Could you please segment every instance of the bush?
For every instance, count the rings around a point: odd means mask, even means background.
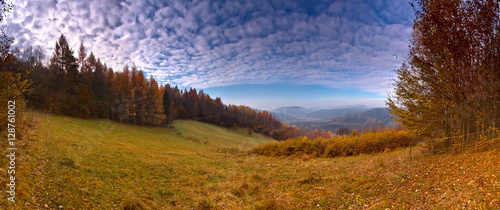
[[[268,156],[294,156],[298,157],[306,155],[310,157],[330,157],[345,156],[372,153],[377,153],[401,147],[406,147],[419,141],[414,134],[405,129],[386,129],[375,132],[367,132],[360,135],[354,135],[347,137],[336,136],[331,138],[316,138],[311,140],[304,137],[289,140],[281,142],[276,142],[264,144],[257,147],[252,150],[251,153]]]
[[[25,102],[24,95],[28,94],[30,90],[29,87],[31,83],[28,79],[23,79],[23,74],[19,73],[7,72],[0,72],[0,118],[1,136],[7,136],[7,125],[9,117],[8,109],[9,105],[13,105],[15,107],[15,111],[13,119],[16,120],[11,124],[15,124],[16,135],[25,133],[23,132],[19,132],[25,129],[24,124],[25,126],[24,114],[26,107]]]

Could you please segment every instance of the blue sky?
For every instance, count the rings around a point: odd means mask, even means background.
[[[395,75],[393,71],[401,65],[402,60],[395,57],[403,57],[407,53],[413,18],[413,12],[407,0],[374,0],[370,1],[356,0],[303,1],[281,0],[222,1],[140,0],[90,0],[86,1],[68,0],[40,0],[34,1],[16,0],[13,14],[7,19],[7,33],[15,38],[14,46],[42,46],[50,56],[61,32],[65,34],[75,50],[81,42],[91,51],[115,70],[121,70],[125,64],[135,64],[161,83],[203,89],[213,97],[220,96],[225,103],[243,104],[258,108],[270,108],[299,105],[307,107],[353,105],[383,106],[386,93],[392,91],[391,80]]]
[[[281,83],[283,84],[247,84],[233,85],[226,87],[213,87],[204,89],[204,92],[226,99],[225,102],[233,104],[245,104],[257,108],[264,109],[268,109],[286,106],[300,106],[308,108],[325,108],[341,106],[356,105],[363,105],[376,107],[383,106],[380,101],[380,97],[378,94],[361,91],[357,89],[341,88],[332,88],[319,85],[298,85]]]

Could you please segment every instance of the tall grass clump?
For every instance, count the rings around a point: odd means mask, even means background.
[[[303,156],[305,155],[309,157],[328,157],[346,156],[362,154],[377,153],[402,147],[406,147],[414,144],[420,140],[415,135],[404,128],[398,127],[400,128],[383,129],[375,132],[367,131],[358,135],[354,132],[348,136],[335,136],[331,138],[321,138],[309,139],[305,137],[301,137],[280,142],[274,142],[265,144],[258,146],[251,151],[251,153],[267,156]]]

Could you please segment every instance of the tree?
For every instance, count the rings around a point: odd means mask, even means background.
[[[132,76],[132,85],[136,84],[135,85],[131,91],[132,91],[131,96],[131,100],[134,104],[135,113],[136,121],[140,123],[141,124],[146,124],[147,118],[147,91],[146,89],[149,84],[149,83],[144,76],[143,72],[141,71],[133,73],[137,67],[133,67]]]
[[[4,0],[0,0],[0,25],[2,25],[0,29],[0,103],[4,105],[0,109],[0,116],[2,120],[0,122],[1,127],[0,132],[1,136],[7,136],[7,128],[12,127],[7,125],[8,122],[12,123],[12,121],[8,121],[9,117],[7,116],[12,114],[10,110],[15,111],[15,129],[17,132],[22,134],[25,126],[24,120],[25,102],[26,104],[25,98],[31,91],[30,87],[31,83],[29,77],[30,70],[26,66],[28,65],[19,65],[20,60],[15,57],[9,50],[14,39],[13,37],[10,37],[5,34],[3,26],[3,20],[12,9],[13,5],[11,4],[7,4]],[[26,61],[20,61],[26,64]]]
[[[82,75],[82,80],[88,87],[92,87],[93,77],[93,73],[96,69],[97,63],[97,61],[92,51],[84,60],[80,62],[81,64],[80,71]]]
[[[92,81],[91,89],[93,93],[94,107],[95,107],[93,111],[94,116],[99,117],[104,117],[106,112],[105,113],[106,95],[107,94],[106,87],[106,76],[107,66],[106,64],[102,64],[100,59],[98,58],[96,63],[95,70],[92,75],[93,80]]]
[[[499,18],[500,10],[498,1],[486,0],[418,0],[419,10],[415,9],[416,17],[414,25],[410,50],[405,63],[396,72],[398,76],[394,83],[395,87],[394,94],[388,97],[388,103],[391,112],[396,116],[395,120],[403,123],[410,129],[420,135],[429,136],[453,137],[447,143],[448,145],[466,143],[487,137],[492,138],[500,123],[500,116],[497,110],[500,103],[499,93],[500,89],[500,53]]]
[[[171,101],[170,96],[167,90],[165,90],[163,94],[163,98],[162,99],[164,114],[165,114],[167,127],[170,127],[171,123],[171,115],[173,103],[173,101]]]
[[[83,67],[84,69],[86,61],[87,54],[86,50],[83,44],[83,42],[81,42],[78,52],[78,62],[80,66],[80,72],[84,72],[82,70]]]
[[[109,68],[106,72],[105,94],[106,98],[105,100],[106,106],[106,119],[114,119],[114,113],[112,109],[114,100],[115,101],[117,101],[117,93],[116,86],[117,88],[116,81],[117,81],[116,76],[113,70],[114,69]]]
[[[73,87],[78,80],[77,79],[78,72],[77,70],[78,64],[76,63],[77,59],[73,55],[73,50],[69,46],[68,42],[62,33],[58,42],[56,42],[55,50],[51,59],[51,66],[53,66],[57,74],[64,75],[65,83],[65,88],[69,89]]]
[[[149,126],[156,126],[161,124],[165,117],[163,108],[162,103],[162,95],[160,91],[159,90],[158,85],[155,79],[151,76],[150,75],[149,84],[147,88],[147,108],[146,121]]]
[[[133,110],[133,105],[131,101],[130,100],[130,94],[131,92],[129,86],[130,77],[129,76],[130,73],[128,65],[126,65],[121,73],[117,73],[116,78],[117,93],[117,97],[115,103],[116,107],[115,111],[118,113],[118,117],[120,122],[125,121],[127,124],[130,117],[130,111]]]
[[[66,114],[73,116],[77,116],[77,109],[74,108],[79,107],[78,102],[77,95],[79,90],[78,87],[78,68],[77,59],[73,55],[73,50],[69,46],[68,42],[62,33],[56,45],[53,55],[51,59],[49,68],[53,76],[53,84],[51,90],[58,93],[56,97],[55,104],[54,108],[56,112]],[[58,91],[61,89],[61,83],[63,87],[62,91]]]
[[[1,24],[3,21],[6,16],[12,11],[13,5],[8,3],[4,0],[0,0],[0,25],[3,25],[1,26],[0,27],[0,62],[3,63],[9,53],[9,51],[10,47],[14,40],[14,38],[6,35],[5,32],[4,25]]]
[[[18,50],[16,56],[20,61],[26,65],[25,69],[30,70],[29,78],[33,82],[31,94],[27,95],[27,102],[30,106],[40,108],[46,108],[50,105],[49,96],[49,89],[50,84],[49,77],[49,72],[47,68],[43,65],[45,54],[44,50],[39,46],[35,47],[28,47]]]
[[[96,68],[97,63],[95,57],[91,51],[89,56],[86,55],[86,50],[82,42],[78,51],[78,62],[80,66],[79,77],[80,82],[78,86],[78,104],[79,112],[78,114],[84,117],[95,117],[99,111],[99,108],[97,107],[97,103],[94,92],[93,93],[92,88],[94,81],[94,72]]]

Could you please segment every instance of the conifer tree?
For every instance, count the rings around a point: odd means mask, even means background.
[[[167,90],[165,90],[163,94],[162,102],[163,106],[164,113],[166,118],[166,123],[167,127],[170,127],[171,123],[171,110],[173,102],[172,100],[171,102],[170,96]]]
[[[54,82],[52,86],[52,91],[58,92],[54,107],[56,112],[67,114],[72,116],[76,116],[78,111],[76,109],[78,102],[78,68],[77,59],[73,55],[73,50],[69,46],[68,42],[62,33],[59,39],[55,46],[55,50],[52,57],[50,61],[50,70],[54,76]],[[62,84],[62,91],[58,91],[61,89]]]
[[[143,72],[142,71],[138,71],[132,78],[133,82],[134,80],[135,86],[132,90],[131,97],[133,101],[136,115],[136,121],[142,125],[146,124],[147,108],[147,96],[146,89],[149,84],[149,83],[144,76]]]
[[[163,108],[162,103],[162,95],[160,91],[159,90],[158,85],[155,79],[151,76],[150,76],[148,89],[147,90],[147,116],[146,114],[147,119],[146,121],[148,126],[156,126],[161,124],[165,117]]]

